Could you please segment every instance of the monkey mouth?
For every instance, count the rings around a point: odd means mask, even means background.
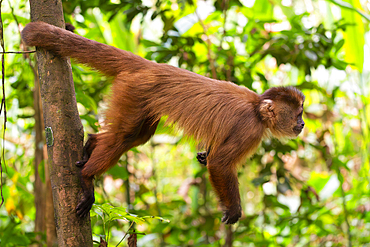
[[[300,126],[296,126],[293,128],[293,132],[298,136],[301,132],[303,129],[304,128]]]

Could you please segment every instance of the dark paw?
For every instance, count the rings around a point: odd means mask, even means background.
[[[77,214],[78,216],[82,218],[87,216],[92,207],[93,204],[95,200],[94,196],[94,192],[88,194],[84,194],[84,195],[82,199],[79,203],[76,208]]]
[[[68,23],[65,24],[65,29],[73,33],[75,29],[75,28],[72,24]]]
[[[242,206],[238,205],[231,209],[225,211],[222,220],[225,224],[233,224],[237,222],[241,216],[242,214],[241,207]]]
[[[96,146],[97,140],[96,134],[88,134],[89,137],[84,147],[83,148],[83,156],[81,161],[77,161],[76,164],[76,166],[81,167],[83,167],[88,161],[92,153]]]
[[[75,163],[77,167],[83,167],[87,162],[87,160],[80,160],[82,161],[78,161]]]
[[[197,153],[197,159],[200,164],[207,165],[207,152],[205,151],[203,152],[201,152]]]

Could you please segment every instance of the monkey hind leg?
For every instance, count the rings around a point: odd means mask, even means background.
[[[77,212],[80,217],[83,217],[87,215],[91,208],[91,207],[95,200],[94,195],[94,190],[93,179],[91,178],[83,178],[81,172],[80,173],[80,179],[83,192],[83,198],[77,207]],[[82,168],[88,161],[89,160],[91,155],[97,144],[97,138],[98,134],[89,134],[88,139],[83,149],[83,157],[81,161],[76,162],[76,166],[77,166]]]
[[[82,170],[82,177],[92,177],[97,174],[101,174],[117,163],[122,154],[128,151],[129,149],[147,142],[154,133],[158,124],[158,120],[154,122],[151,118],[146,118],[135,125],[131,130],[113,131],[106,132],[99,134],[90,137],[86,145],[86,156],[89,156],[88,160]]]
[[[133,147],[140,145],[148,141],[155,131],[159,121],[154,122],[152,119],[146,119],[140,124],[138,124],[136,129],[124,134],[121,132],[117,133],[111,132],[107,132],[95,135],[90,137],[86,145],[86,153],[88,158],[81,171],[81,182],[83,190],[83,196],[76,209],[79,216],[82,217],[86,216],[90,210],[94,202],[94,190],[93,179],[94,175],[103,173],[104,172],[117,163],[122,154],[126,152]]]
[[[154,120],[154,118],[149,117],[144,120],[140,131],[135,139],[135,140],[133,143],[133,147],[135,147],[146,143],[154,134],[158,125],[159,121],[160,120]]]
[[[117,163],[121,155],[132,147],[133,142],[132,138],[121,136],[120,133],[112,133],[106,132],[98,134],[94,137],[95,140],[91,142],[94,145],[90,146],[87,142],[86,155],[88,156],[90,151],[92,151],[89,156],[87,161],[84,160],[79,163],[85,162],[80,173],[81,185],[82,185],[83,193],[82,198],[77,206],[76,210],[78,215],[82,217],[86,216],[90,210],[94,201],[94,188],[93,181],[94,175],[101,174]]]

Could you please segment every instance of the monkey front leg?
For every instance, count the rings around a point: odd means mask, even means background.
[[[208,165],[209,177],[212,185],[215,191],[219,197],[221,203],[224,208],[224,214],[221,222],[228,224],[233,224],[237,222],[241,216],[242,209],[240,203],[240,197],[238,185],[237,171],[233,165],[221,165],[217,163],[213,163],[212,160],[208,160]]]

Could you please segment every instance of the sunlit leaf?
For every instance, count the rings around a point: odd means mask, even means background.
[[[345,44],[344,42],[345,57],[345,61],[353,65],[358,71],[362,72],[363,67],[364,55],[364,42],[365,44],[364,35],[365,31],[361,16],[355,12],[347,9],[341,9],[342,15],[345,22],[349,24],[344,32]],[[355,8],[361,9],[361,5],[359,0],[348,0],[346,1]]]

